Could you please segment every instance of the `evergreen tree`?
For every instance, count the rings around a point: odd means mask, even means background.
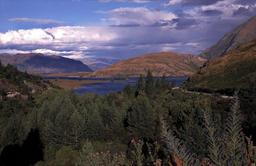
[[[180,139],[175,136],[171,130],[168,131],[167,127],[163,119],[162,121],[162,137],[166,145],[167,145],[168,151],[172,157],[172,162],[174,162],[174,164],[181,164],[185,166],[199,166],[199,164],[197,160],[195,160],[194,155],[185,145]]]
[[[128,110],[127,115],[127,119],[128,129],[131,133],[133,136],[141,138],[151,139],[154,137],[155,133],[156,121],[156,116],[157,118],[155,111],[151,105],[148,98],[146,97],[141,96],[136,99],[136,100]]]
[[[137,83],[137,87],[136,91],[135,96],[137,96],[144,93],[145,91],[145,80],[143,76],[141,74]]]
[[[242,132],[242,127],[241,123],[242,123],[240,111],[239,100],[237,93],[234,97],[234,101],[230,114],[227,119],[226,128],[224,136],[225,140],[225,149],[223,149],[225,152],[225,160],[227,165],[231,165],[236,166],[245,165],[245,158],[246,160],[245,153],[245,143],[244,136]]]
[[[154,94],[155,90],[155,83],[154,78],[150,70],[148,70],[146,78],[146,86],[145,84],[146,87],[145,88],[146,94],[152,96],[150,95]]]
[[[222,151],[220,142],[218,140],[219,138],[217,134],[217,129],[216,129],[211,117],[211,112],[208,110],[204,111],[203,110],[204,120],[204,126],[206,130],[206,133],[208,145],[208,156],[211,161],[211,163],[217,166],[221,166],[224,165],[222,155]]]
[[[80,142],[82,141],[84,134],[85,134],[83,128],[84,130],[85,124],[82,123],[84,122],[81,115],[78,111],[75,110],[71,116],[69,120],[70,127],[69,130],[69,136],[68,134],[70,142],[72,145],[73,148],[74,146],[77,150],[80,146]]]
[[[99,112],[97,111],[99,110],[91,110],[89,111],[90,117],[88,119],[88,137],[91,139],[102,139],[105,133],[105,129],[103,124],[102,117],[101,117]]]

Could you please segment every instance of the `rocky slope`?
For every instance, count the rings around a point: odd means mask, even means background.
[[[20,71],[27,71],[28,73],[35,74],[59,73],[66,72],[88,72],[92,71],[88,66],[79,61],[74,60],[58,56],[46,56],[42,54],[18,54],[14,55],[6,54],[0,54],[0,59],[4,65],[9,64],[16,66]]]
[[[32,95],[40,94],[42,92],[46,90],[54,87],[52,84],[47,81],[45,81],[41,78],[37,76],[35,76],[22,72],[18,71],[14,66],[10,65],[4,66],[0,64],[0,102],[9,98],[19,98],[24,100],[28,100]]]
[[[238,45],[249,42],[255,39],[256,39],[256,16],[253,17],[243,24],[237,27],[232,31],[229,33],[228,33],[216,44],[201,54],[203,56],[209,59],[214,59],[212,58],[220,57],[224,55],[229,51],[237,47]]]
[[[205,89],[216,90],[238,88],[244,89],[249,88],[256,85],[256,40],[253,41],[246,44],[243,44],[232,50],[223,56],[212,60],[208,62],[205,66],[201,68],[199,72],[192,77],[190,79],[187,83],[187,87],[194,89]]]
[[[141,56],[140,56],[119,62],[111,66],[101,70],[96,71],[91,75],[98,77],[115,77],[138,76],[142,74],[144,74],[144,76],[149,69],[152,72],[154,76],[187,76],[191,75],[199,69],[199,68],[205,61],[204,59],[196,56],[180,54],[175,53],[171,52],[162,52],[160,53],[154,53]]]

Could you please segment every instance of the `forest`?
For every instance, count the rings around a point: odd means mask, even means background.
[[[195,93],[179,88],[175,88],[164,78],[154,78],[149,71],[146,77],[141,76],[136,86],[127,86],[122,92],[105,95],[88,94],[78,95],[70,91],[57,88],[50,88],[39,94],[32,95],[25,102],[18,98],[11,99],[3,98],[0,103],[0,165],[14,165],[24,166],[28,165],[45,166],[119,166],[170,165],[176,166],[205,165],[231,165],[237,166],[255,164],[256,156],[253,141],[255,141],[256,113],[254,109],[256,105],[256,88],[235,90],[232,95],[227,97],[217,94]],[[15,77],[14,82],[19,81],[19,77]],[[40,79],[31,77],[38,82]],[[8,73],[5,68],[4,73]]]

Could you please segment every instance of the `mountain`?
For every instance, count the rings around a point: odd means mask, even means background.
[[[201,68],[199,72],[190,78],[186,85],[189,89],[206,89],[215,91],[227,89],[247,89],[251,87],[256,85],[256,40],[241,45],[225,54],[224,56],[210,60],[205,66]]]
[[[9,54],[0,54],[0,59],[4,65],[10,64],[14,65],[21,71],[27,71],[28,73],[37,74],[59,73],[66,72],[91,72],[92,70],[86,65],[79,61],[62,57],[60,56],[48,56],[41,54],[36,54],[30,53],[32,54],[17,54],[13,55]]]
[[[102,69],[110,66],[113,64],[114,64],[118,62],[122,60],[121,59],[111,58],[99,58],[93,57],[95,58],[87,58],[81,61],[85,63],[84,64],[88,65],[91,69],[96,70]]]
[[[249,42],[255,39],[256,39],[256,16],[253,17],[243,24],[237,27],[232,31],[228,33],[216,44],[201,54],[203,56],[209,59],[213,59],[213,58],[222,56],[228,52],[229,51],[237,47],[238,45]]]
[[[140,74],[144,74],[144,76],[149,69],[152,72],[154,76],[188,76],[193,74],[205,61],[204,59],[196,56],[181,54],[179,54],[171,52],[162,52],[160,53],[154,53],[141,56],[140,56],[119,62],[111,66],[101,70],[96,71],[91,75],[98,77],[102,77],[135,76],[139,76]]]

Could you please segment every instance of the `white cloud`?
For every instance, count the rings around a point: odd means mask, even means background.
[[[168,24],[173,20],[177,18],[177,17],[174,13],[170,12],[156,10],[152,10],[144,7],[140,7],[134,8],[124,7],[126,8],[119,8],[112,10],[108,12],[110,14],[110,18],[106,19],[110,24],[118,26],[148,26],[159,25],[163,24],[164,25]]]
[[[0,53],[8,53],[12,54],[21,53],[41,53],[47,55],[58,55],[75,59],[81,59],[84,55],[88,49],[95,48],[100,48],[101,44],[105,44],[114,40],[118,37],[118,35],[108,27],[91,27],[69,26],[63,27],[58,27],[42,29],[37,29],[19,30],[9,31],[4,33],[0,33]],[[106,45],[101,47],[107,47]],[[14,48],[16,49],[9,49]]]
[[[27,54],[31,53],[42,54],[46,56],[61,56],[73,59],[80,59],[84,58],[84,52],[80,51],[59,51],[47,49],[43,49],[27,50],[10,49],[0,49],[0,54],[4,53],[9,54],[15,55],[16,54]]]
[[[12,18],[8,19],[8,21],[13,22],[18,22],[31,23],[44,25],[49,24],[63,24],[63,22],[51,19],[40,19],[30,18],[23,17],[19,18]]]
[[[250,6],[248,5],[243,5],[234,3],[237,1],[235,0],[222,0],[224,1],[219,1],[214,4],[210,5],[202,6],[201,9],[203,11],[219,11],[223,13],[223,15],[228,17],[232,16],[234,12],[241,8],[249,9]]]
[[[18,44],[42,44],[49,43],[49,41],[53,41],[53,37],[48,34],[45,30],[41,29],[32,29],[28,30],[25,30],[9,31],[5,33],[0,33],[0,43],[1,45]]]
[[[37,29],[21,30],[9,31],[5,33],[0,33],[0,44],[3,45],[27,45],[31,44],[36,45],[54,45],[58,46],[62,44],[69,44],[73,45],[81,43],[87,44],[85,43],[90,42],[103,42],[110,41],[116,38],[116,34],[107,28],[101,27],[92,27],[66,26],[64,27],[58,27],[43,29]]]
[[[225,19],[237,19],[234,17],[238,17],[239,16],[234,16],[234,13],[241,9],[244,9],[249,12],[250,11],[255,11],[256,7],[256,3],[252,4],[243,4],[241,3],[237,0],[223,0],[219,1],[216,1],[218,2],[208,5],[203,5],[195,7],[191,9],[185,11],[185,13],[197,19],[205,19],[203,20],[209,19],[210,15],[205,14],[205,13],[210,12],[219,12],[220,14],[220,18]],[[243,15],[239,15],[242,17],[243,17]]]
[[[0,49],[0,54],[4,53],[9,54],[19,54],[17,53],[25,54],[30,53],[30,51],[26,51],[14,49]]]

